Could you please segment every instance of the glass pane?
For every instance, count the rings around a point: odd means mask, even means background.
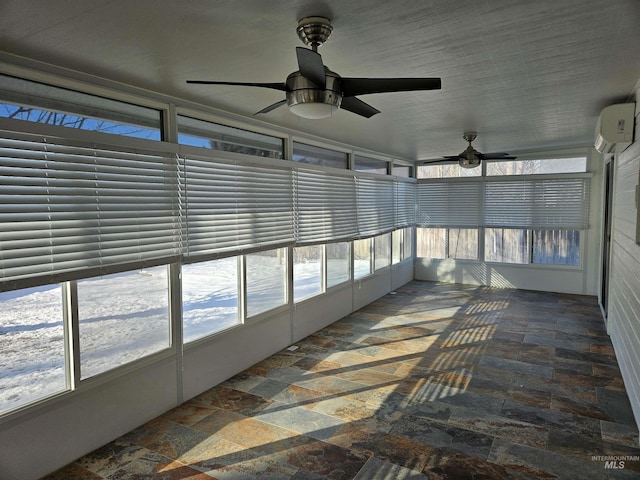
[[[246,289],[247,317],[256,315],[287,303],[286,288],[287,255],[285,248],[258,252],[246,255]]]
[[[375,271],[389,265],[391,260],[391,237],[390,233],[380,235],[374,238],[375,257]]]
[[[471,229],[451,228],[449,231],[448,243],[449,249],[448,255],[450,258],[461,259],[478,259],[478,229]]]
[[[160,266],[138,271],[133,271],[82,280],[77,282],[78,296],[81,378],[87,378],[152,354],[170,346],[170,334],[167,266]]]
[[[372,173],[386,175],[388,172],[388,162],[383,160],[375,159],[357,155],[355,157],[355,165],[354,169],[357,171],[367,172]]]
[[[294,275],[294,301],[299,301],[305,298],[320,294],[323,290],[322,285],[323,262],[322,261],[322,245],[313,245],[315,246],[295,247],[293,250],[294,259],[293,263]]]
[[[586,157],[577,157],[573,158],[562,158],[550,159],[528,160],[492,161],[487,161],[487,176],[512,175],[546,174],[567,173],[575,173],[586,172]]]
[[[430,258],[442,259],[446,258],[446,228],[423,228],[421,227],[417,229],[417,257]]]
[[[327,270],[327,288],[350,280],[350,248],[351,244],[348,242],[342,242],[338,243],[326,244]]]
[[[225,151],[270,158],[283,158],[283,149],[284,141],[280,138],[232,127],[178,115],[178,143],[180,144],[206,148],[216,150]]]
[[[392,263],[397,264],[403,260],[403,245],[404,229],[400,229],[392,231]]]
[[[0,413],[13,409],[62,391],[66,390],[62,294],[61,288],[58,284],[0,293]]]
[[[525,264],[529,264],[529,230],[519,229],[491,228],[485,228],[485,261],[495,262]]]
[[[456,163],[454,164],[421,165],[417,167],[417,178],[420,179],[433,178],[476,177],[481,176],[482,170],[480,166],[473,168],[464,168]]]
[[[183,331],[184,343],[224,330],[240,323],[238,307],[238,260],[236,256],[217,260],[183,265],[182,270],[183,320]]]
[[[354,278],[360,278],[368,275],[372,273],[371,266],[371,238],[370,238],[353,241],[354,255]]]
[[[533,230],[533,258],[531,262],[541,264],[548,264],[569,265],[576,266],[580,265],[580,231],[576,230]]]
[[[297,142],[293,142],[293,160],[297,162],[320,165],[324,166],[344,169],[348,168],[348,153],[337,151],[325,148],[313,146]]]
[[[403,259],[407,259],[413,257],[413,227],[405,227],[404,232],[404,242],[403,246],[404,248]]]
[[[395,164],[394,162],[393,167],[393,175],[400,177],[410,178],[412,173],[412,167],[403,165]]]
[[[66,89],[8,76],[0,75],[0,88],[2,92],[0,106],[0,117],[9,118],[37,123],[61,126],[65,127],[154,140],[161,140],[161,116],[160,111],[153,109]]]

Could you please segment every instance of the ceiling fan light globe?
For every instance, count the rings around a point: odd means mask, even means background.
[[[461,155],[459,158],[459,164],[461,167],[469,169],[474,168],[480,165],[481,161],[481,160],[478,156],[474,155],[473,156],[469,155]]]
[[[330,104],[313,102],[315,103],[300,103],[289,106],[291,112],[299,117],[309,119],[320,119],[332,116],[339,109],[337,106]]]

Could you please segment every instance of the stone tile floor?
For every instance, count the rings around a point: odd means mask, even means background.
[[[297,352],[282,351],[51,475],[45,479],[226,479],[305,480],[338,479],[377,480],[434,479],[640,479],[638,433],[617,363],[594,297],[413,282],[297,343]],[[594,456],[617,456],[619,462],[607,464]]]

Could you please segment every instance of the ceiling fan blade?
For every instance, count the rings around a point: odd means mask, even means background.
[[[300,73],[306,78],[323,90],[326,86],[325,70],[321,55],[313,50],[301,47],[296,47],[296,52]]]
[[[481,158],[485,160],[492,159],[505,159],[503,160],[512,159],[516,159],[517,157],[511,155],[505,152],[493,152],[491,153],[481,154]]]
[[[286,104],[286,99],[277,102],[273,104],[268,106],[257,112],[254,115],[262,114],[271,112],[277,108]]]
[[[417,163],[419,165],[424,165],[442,163],[453,163],[457,161],[458,160],[458,156],[448,156],[442,158],[436,159],[422,160]]]
[[[342,99],[341,105],[341,109],[343,109],[364,117],[369,118],[376,114],[380,113],[380,111],[366,103],[355,97],[348,97]]]
[[[343,89],[343,96],[348,97],[366,94],[379,93],[387,93],[405,91],[432,90],[441,88],[441,78],[390,78],[386,79],[378,78],[342,78],[341,81]]]
[[[187,80],[186,83],[191,84],[218,85],[246,86],[255,87],[266,88],[278,90],[287,92],[289,87],[284,83],[257,83],[235,82],[208,81],[195,80]]]

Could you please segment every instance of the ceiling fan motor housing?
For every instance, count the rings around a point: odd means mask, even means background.
[[[325,71],[326,85],[324,89],[319,88],[312,82],[306,78],[298,71],[294,72],[287,77],[286,83],[288,90],[286,94],[287,104],[289,108],[295,110],[297,106],[309,104],[322,104],[327,106],[325,111],[333,111],[339,109],[343,98],[341,86],[340,76],[325,67]]]
[[[474,168],[481,164],[481,157],[479,152],[474,149],[470,144],[459,156],[459,165],[464,168]]]

